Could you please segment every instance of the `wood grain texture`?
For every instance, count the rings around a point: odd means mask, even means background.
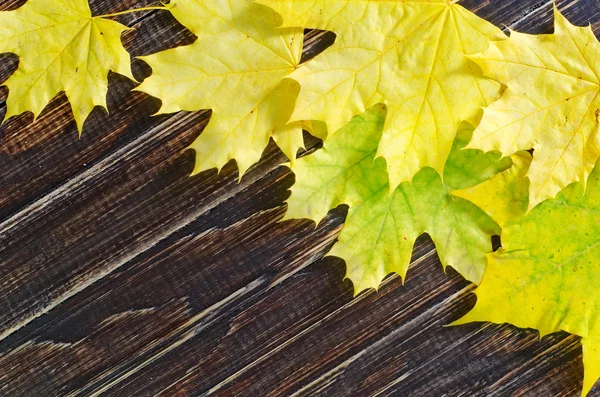
[[[0,130],[0,396],[193,396],[198,395],[295,396],[578,396],[582,380],[581,348],[577,337],[561,333],[540,340],[535,332],[507,326],[473,324],[459,327],[443,327],[467,312],[475,304],[471,286],[452,270],[444,274],[431,241],[425,236],[418,240],[406,284],[391,275],[378,293],[367,292],[354,299],[342,260],[324,256],[342,228],[346,208],[337,208],[318,226],[306,220],[280,222],[294,177],[281,163],[286,159],[272,143],[261,159],[239,182],[235,163],[228,164],[220,174],[210,170],[192,178],[193,154],[182,151],[203,131],[211,111],[151,117],[161,103],[146,95],[131,91],[135,84],[122,76],[110,75],[109,114],[95,109],[80,140],[64,94],[54,99],[35,124],[28,114],[9,119]],[[134,57],[193,42],[194,36],[165,12],[147,12],[118,19],[134,28],[123,35],[124,43]],[[502,27],[538,34],[552,30],[552,2],[528,0],[462,0],[463,5]],[[576,24],[591,22],[596,33],[600,33],[600,3],[595,0],[562,0],[556,4]],[[96,15],[153,4],[158,1],[130,0],[92,0],[90,5]],[[316,55],[336,39],[330,32],[307,31],[304,61]],[[18,65],[15,56],[0,55],[0,81],[6,80]],[[133,73],[139,81],[152,73],[143,62],[135,60]],[[23,5],[23,0],[0,0],[0,11]],[[0,91],[0,116],[5,113],[6,88]],[[318,141],[310,138],[309,151],[318,147]]]

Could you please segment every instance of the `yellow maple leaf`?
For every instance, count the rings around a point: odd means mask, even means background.
[[[153,74],[137,88],[162,100],[162,107],[158,113],[170,113],[182,110],[193,111],[212,108],[213,113],[210,122],[201,135],[190,147],[196,150],[197,158],[194,173],[213,168],[220,168],[232,159],[236,159],[241,176],[253,164],[257,162],[272,136],[288,157],[293,161],[299,147],[303,145],[302,130],[300,123],[286,125],[292,112],[299,87],[296,81],[284,78],[295,70],[301,59],[303,39],[303,29],[277,29],[280,20],[272,11],[249,0],[173,0],[168,8],[175,18],[194,33],[198,38],[193,44],[142,57],[153,69]]]
[[[129,28],[114,21],[99,17],[92,16],[87,0],[54,1],[30,0],[17,10],[0,12],[0,53],[7,52],[16,54],[20,59],[18,70],[4,83],[9,89],[6,118],[31,110],[36,118],[52,98],[64,90],[70,102],[79,131],[81,131],[84,122],[96,105],[106,108],[106,96],[108,88],[108,74],[110,70],[134,79],[131,73],[130,56],[123,47],[121,41],[121,33]]]
[[[495,150],[509,155],[519,150],[535,149],[534,158],[528,174],[531,181],[530,194],[530,208],[544,200],[553,197],[570,183],[577,181],[585,184],[587,178],[600,154],[600,45],[590,27],[574,27],[555,7],[555,33],[547,35],[531,35],[513,32],[509,40],[492,44],[489,49],[473,58],[483,69],[486,74],[504,83],[508,88],[501,98],[486,109],[480,125],[476,130],[470,146],[488,151]]]
[[[429,166],[442,174],[459,125],[465,120],[475,124],[480,113],[479,108],[498,98],[501,90],[500,84],[481,75],[480,69],[463,55],[485,51],[490,40],[500,40],[506,37],[500,30],[453,2],[444,0],[380,1],[366,0],[258,0],[283,15],[283,27],[296,26],[329,30],[338,34],[335,44],[290,76],[300,82],[301,88],[292,120],[321,120],[326,122],[330,132],[336,132],[354,116],[379,103],[387,104],[388,113],[378,154],[386,159],[392,191],[402,182],[408,181],[423,168]]]
[[[587,395],[600,377],[600,332],[597,332],[587,337],[582,338],[582,342],[584,373],[584,378],[582,392],[582,396]]]

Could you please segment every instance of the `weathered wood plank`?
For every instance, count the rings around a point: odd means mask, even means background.
[[[144,255],[143,260],[133,261],[111,277],[83,291],[76,300],[69,300],[52,314],[52,320],[42,319],[28,328],[38,335],[35,339],[76,345],[65,354],[77,354],[77,349],[85,350],[95,346],[110,346],[118,351],[127,350],[117,361],[111,361],[110,372],[103,374],[105,361],[71,369],[69,373],[55,378],[53,387],[67,393],[89,384],[101,383],[94,378],[100,377],[105,382],[133,367],[174,343],[196,329],[217,326],[220,330],[223,325],[214,318],[236,309],[258,291],[264,291],[282,279],[298,271],[323,251],[323,241],[332,241],[331,227],[322,227],[315,238],[314,227],[307,222],[293,222],[295,226],[277,223],[281,210],[263,212],[224,229],[205,229],[210,222],[199,220],[190,228],[179,233],[177,237]],[[119,327],[110,335],[101,331],[109,318],[111,326],[118,323],[117,318],[129,318],[128,313],[137,313],[145,319],[140,326],[156,321],[155,312],[170,308],[179,315],[157,334],[144,335],[144,345],[138,345],[135,355],[128,351],[130,342],[117,333]],[[10,375],[11,382],[2,382],[8,394],[43,393],[47,384],[35,384],[15,374]],[[23,361],[19,348],[5,355],[1,367],[11,368],[13,363]],[[41,373],[48,369],[45,362],[31,362]],[[273,241],[272,250],[264,251],[265,240]],[[15,343],[21,347],[21,341],[13,339],[5,341],[5,346]],[[223,252],[224,244],[231,250],[228,254]],[[212,337],[207,339],[212,344],[218,340]],[[306,306],[303,311],[310,313],[312,308]],[[223,268],[229,269],[230,273],[222,273]],[[240,199],[235,204],[244,205]],[[156,291],[151,296],[146,291]]]
[[[581,351],[576,338],[556,334],[539,342],[534,333],[503,326],[441,327],[467,311],[474,304],[468,285],[453,272],[443,275],[429,239],[420,239],[406,287],[395,277],[388,279],[380,292],[364,294],[353,300],[349,283],[343,281],[344,265],[336,259],[318,260],[333,241],[343,219],[343,210],[335,212],[317,230],[307,221],[277,223],[294,176],[279,165],[284,157],[271,145],[260,164],[238,183],[234,164],[228,164],[220,175],[212,171],[188,179],[194,156],[180,153],[202,130],[209,112],[150,118],[159,102],[144,95],[128,93],[133,83],[113,75],[110,94],[111,116],[96,111],[88,123],[82,142],[77,140],[65,98],[57,98],[35,125],[23,115],[0,127],[2,143],[0,184],[10,187],[0,193],[0,307],[0,323],[6,337],[0,344],[0,376],[0,395],[88,395],[103,392],[109,395],[196,395],[200,393],[258,395],[377,395],[576,395],[581,385]],[[461,3],[497,24],[537,33],[551,28],[551,3],[547,1],[491,1],[465,0]],[[132,55],[141,55],[193,40],[167,13],[155,12],[123,21],[137,27],[123,38]],[[593,17],[596,32],[600,26],[597,1],[565,0],[557,3],[575,23],[583,24]],[[334,35],[312,31],[305,60],[331,43]],[[124,9],[144,2],[111,2],[93,2],[95,14]],[[0,75],[4,80],[16,64],[0,60]],[[135,75],[142,79],[150,71],[138,61]],[[0,9],[19,2],[1,2]]]
[[[102,265],[81,266],[81,257],[65,261],[48,254],[62,251],[68,256],[71,251],[59,247],[55,242],[74,243],[55,236],[69,234],[61,231],[60,224],[74,232],[73,225],[80,221],[80,235],[74,240],[87,240],[86,235],[92,220],[82,221],[92,213],[99,217],[103,216],[93,204],[82,197],[104,201],[100,208],[105,209],[115,205],[115,200],[128,191],[137,191],[133,185],[109,196],[103,194],[106,189],[127,185],[127,170],[142,170],[147,174],[135,183],[144,184],[151,180],[160,183],[172,184],[174,180],[162,177],[161,168],[168,159],[181,166],[178,155],[200,132],[208,120],[209,112],[201,112],[186,116],[184,124],[180,124],[181,116],[151,118],[150,114],[159,109],[157,101],[140,93],[128,93],[132,100],[124,104],[113,101],[117,111],[110,116],[116,126],[103,118],[91,119],[83,140],[79,141],[58,131],[50,133],[56,138],[19,153],[11,153],[0,158],[7,163],[6,170],[0,177],[9,188],[0,193],[6,200],[0,208],[13,215],[0,224],[0,233],[5,241],[11,241],[10,245],[0,246],[0,256],[7,265],[0,268],[0,272],[7,281],[2,296],[10,310],[0,314],[3,331],[37,315],[43,306],[53,305],[54,298],[68,296],[68,290],[77,291],[79,282],[85,284]],[[168,36],[173,29],[174,20],[162,11],[149,16],[135,31],[153,39],[130,40],[135,47],[134,56],[190,40],[189,32],[174,36],[172,41],[167,43],[144,31],[149,23],[153,28],[164,26],[159,32]],[[216,183],[214,172],[206,179],[188,179],[190,166],[174,171],[187,187],[182,189],[190,193],[189,202],[171,206],[173,216],[198,207],[203,200],[191,198],[192,186],[202,190],[204,196],[220,197],[225,187]],[[223,170],[221,181],[226,182],[233,195],[256,180],[258,174],[241,185],[237,185],[237,172],[232,164]],[[47,131],[54,126],[59,130],[66,125],[73,127],[71,119],[67,115],[49,126],[42,115],[39,122],[27,127]],[[3,126],[7,147],[15,143],[9,138],[15,135],[17,140],[27,140],[27,132],[17,127],[11,135],[11,122],[15,123],[16,117]],[[13,208],[22,205],[21,198],[42,197],[15,214]],[[152,208],[152,203],[143,200],[150,196],[149,190],[138,191],[139,198],[133,200]],[[269,169],[285,159],[272,147],[269,154],[274,161]],[[150,149],[160,154],[156,157],[138,157],[138,166],[132,159]],[[123,91],[128,92],[133,86],[126,78],[116,85]],[[36,292],[28,298],[10,295],[19,290]],[[125,207],[119,215],[109,215],[114,219],[124,219],[131,215]],[[33,260],[42,263],[33,273],[27,272]],[[41,239],[34,225],[51,233]],[[105,131],[112,131],[111,137],[116,140],[98,137]],[[123,239],[119,243],[125,252],[132,250]],[[43,265],[55,262],[64,264],[46,269]],[[132,230],[121,230],[131,238],[137,238]],[[45,184],[54,187],[52,193],[44,192]],[[101,255],[106,245],[99,244],[96,251]],[[54,274],[61,274],[62,278],[48,282]],[[60,111],[60,107],[49,106],[49,112]],[[147,219],[160,219],[149,211]],[[76,163],[75,167],[64,166],[63,162]],[[69,179],[69,183],[61,185],[58,180]],[[41,288],[42,284],[55,289],[51,291]],[[18,275],[28,273],[28,279],[23,279]],[[141,100],[142,109],[136,107],[136,102]],[[178,196],[178,191],[169,191],[171,195]],[[120,136],[124,131],[130,133],[124,138]],[[94,159],[90,165],[80,162],[90,160]],[[34,175],[39,168],[44,175]],[[22,255],[22,250],[28,251],[31,255]],[[63,97],[63,107],[69,107]],[[83,216],[73,218],[73,212]],[[87,190],[87,186],[94,186],[93,190]],[[98,144],[108,145],[99,149]],[[152,110],[146,110],[151,102]],[[157,141],[156,134],[163,137]],[[158,162],[151,165],[152,158]],[[159,234],[160,228],[153,226]],[[94,144],[88,141],[95,138]],[[30,313],[21,312],[22,308]]]

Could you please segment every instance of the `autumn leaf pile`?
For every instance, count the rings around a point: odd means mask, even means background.
[[[344,259],[356,293],[375,287],[390,273],[406,276],[415,239],[427,232],[435,243],[443,266],[451,266],[478,286],[476,308],[459,322],[488,321],[538,329],[542,335],[564,330],[582,337],[585,370],[584,395],[600,376],[600,299],[598,269],[600,265],[600,91],[600,44],[589,27],[575,27],[556,10],[554,34],[536,36],[511,31],[509,35],[450,0],[375,1],[371,0],[173,0],[163,8],[197,36],[195,43],[143,57],[154,72],[136,88],[163,101],[159,113],[212,109],[211,121],[191,147],[197,153],[194,174],[236,160],[241,177],[259,159],[271,137],[288,157],[296,177],[285,218],[309,218],[317,222],[339,204],[349,205],[346,224],[330,254]],[[110,19],[113,15],[93,17],[86,0],[59,1],[31,0],[14,11],[0,12],[0,52],[15,53],[20,59],[18,70],[4,83],[8,87],[7,118],[28,111],[37,116],[57,93],[66,92],[80,132],[94,106],[105,106],[109,70],[132,78],[129,56],[119,38],[126,27]],[[336,43],[312,60],[301,64],[304,29],[321,29],[336,33]],[[311,155],[295,159],[303,144],[303,128],[325,141],[322,149]],[[493,254],[490,237],[501,234],[503,247]]]

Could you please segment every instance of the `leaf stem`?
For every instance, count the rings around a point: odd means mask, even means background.
[[[114,13],[97,16],[100,18],[106,18],[119,16],[133,13],[145,11],[162,10],[168,10],[171,8],[167,6],[150,6],[148,7],[144,7],[132,9]]]

